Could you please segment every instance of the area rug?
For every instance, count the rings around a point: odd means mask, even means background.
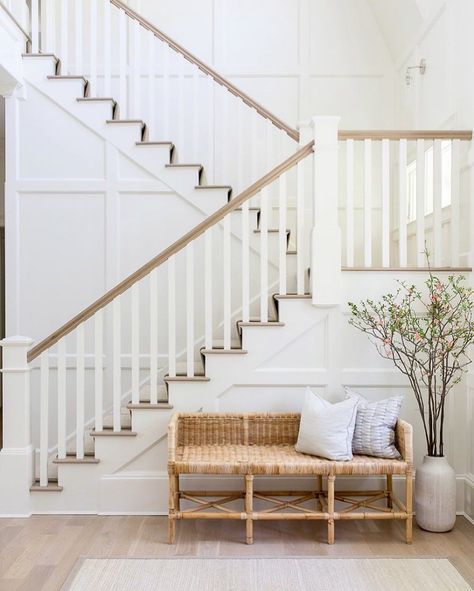
[[[301,591],[472,591],[470,587],[447,558],[225,558],[113,558],[85,558],[78,563],[63,587],[63,591],[83,591],[92,589],[98,591]]]

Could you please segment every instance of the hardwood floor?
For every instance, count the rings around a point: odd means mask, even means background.
[[[44,515],[23,519],[0,519],[0,591],[54,591],[59,589],[78,558],[82,556],[99,557],[159,557],[176,556],[237,557],[280,556],[373,557],[377,556],[408,557],[449,557],[471,586],[474,586],[474,526],[464,518],[458,517],[455,529],[448,534],[431,534],[415,528],[413,545],[409,546],[403,542],[404,530],[401,523],[385,521],[377,522],[337,522],[336,527],[336,544],[329,547],[325,542],[326,529],[323,524],[307,522],[256,522],[255,527],[255,542],[252,547],[245,544],[245,523],[224,521],[216,522],[205,521],[178,523],[176,545],[167,545],[167,521],[166,517],[140,516],[50,516]]]

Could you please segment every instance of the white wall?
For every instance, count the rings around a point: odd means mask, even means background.
[[[342,128],[391,128],[394,122],[393,73],[391,57],[366,0],[270,0],[230,2],[226,0],[166,0],[160,3],[149,0],[131,0],[130,4],[157,26],[291,125],[295,126],[299,122],[313,115],[340,115]]]

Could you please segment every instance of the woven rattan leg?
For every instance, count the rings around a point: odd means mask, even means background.
[[[333,544],[335,537],[334,513],[335,505],[335,475],[329,475],[327,480],[328,482],[328,491],[327,495],[328,503],[328,511],[329,515],[328,522],[328,544]]]
[[[408,515],[406,522],[406,540],[407,544],[411,544],[413,536],[412,529],[413,531],[413,474],[411,468],[406,475],[406,511]]]
[[[387,502],[387,507],[391,509],[393,506],[392,500],[393,486],[393,482],[392,475],[387,473],[386,478],[386,482]]]
[[[245,500],[246,522],[246,544],[253,544],[253,520],[252,516],[253,512],[253,475],[245,475]]]
[[[176,528],[176,522],[175,515],[177,507],[176,503],[179,495],[178,493],[179,485],[179,479],[178,475],[174,474],[169,474],[169,509],[168,532],[168,540],[170,544],[173,544],[175,540]]]

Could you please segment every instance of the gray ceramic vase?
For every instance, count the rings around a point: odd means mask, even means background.
[[[449,464],[445,457],[437,457],[425,456],[422,465],[417,468],[415,480],[415,514],[416,522],[420,528],[433,532],[448,532],[454,527],[456,516],[456,481],[454,469]]]

